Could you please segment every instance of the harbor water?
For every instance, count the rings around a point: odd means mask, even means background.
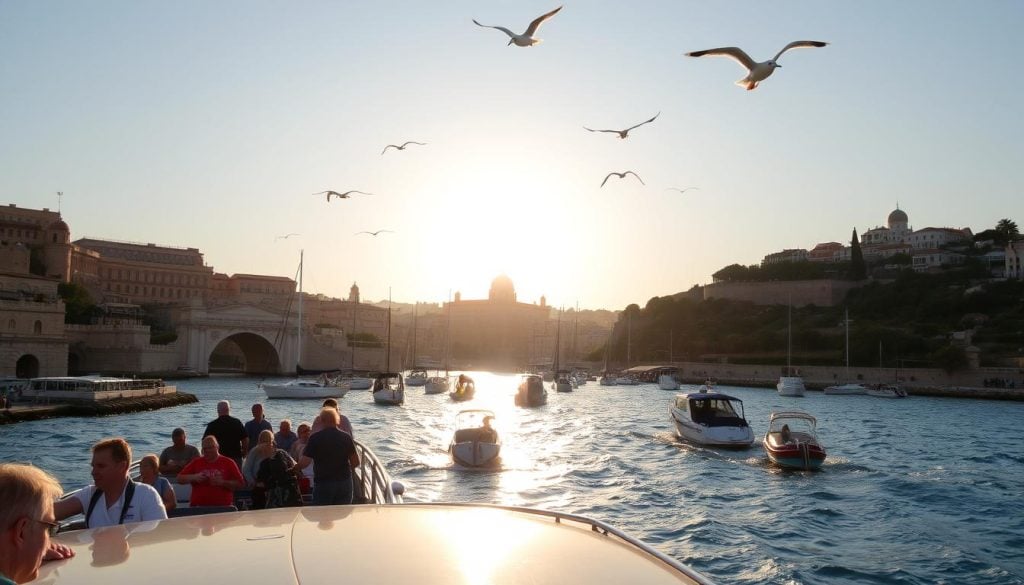
[[[377,407],[368,391],[351,392],[340,401],[342,410],[352,421],[356,438],[371,447],[406,488],[406,501],[484,503],[535,507],[587,515],[621,528],[722,583],[1024,583],[1024,403],[922,397],[894,400],[860,396],[825,396],[815,391],[802,398],[780,398],[774,390],[726,387],[717,389],[742,399],[758,443],[746,450],[708,449],[679,442],[667,412],[675,394],[651,385],[604,388],[593,381],[571,393],[550,393],[548,405],[527,410],[512,405],[518,376],[476,373],[477,398],[467,403],[454,403],[445,395],[424,396],[422,388],[408,388],[404,407]],[[108,436],[125,436],[135,448],[135,457],[167,447],[173,427],[182,426],[196,445],[219,400],[230,399],[235,417],[248,421],[252,402],[263,402],[272,424],[286,417],[296,424],[313,419],[320,401],[266,400],[255,378],[215,377],[179,382],[178,389],[198,395],[200,403],[120,416],[42,420],[0,427],[0,461],[29,461],[55,474],[68,489],[89,483],[89,448],[93,442]],[[769,465],[759,443],[771,411],[797,408],[815,415],[828,458],[821,472],[782,471]],[[501,468],[485,471],[453,467],[447,452],[457,411],[471,408],[492,409],[503,440]]]

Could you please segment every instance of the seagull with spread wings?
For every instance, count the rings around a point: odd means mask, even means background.
[[[326,195],[326,199],[329,203],[332,196],[341,199],[350,198],[350,194],[372,195],[372,194],[356,190],[352,190],[341,193],[332,190],[322,191],[323,192],[314,193],[314,195]]]
[[[508,44],[510,46],[514,44],[520,47],[527,47],[539,44],[542,40],[533,36],[537,31],[540,25],[548,19],[552,17],[564,7],[560,5],[558,8],[539,17],[532,21],[525,32],[517,35],[507,28],[499,26],[484,25],[473,19],[474,24],[482,27],[499,29],[510,37]]]
[[[781,55],[792,49],[803,48],[819,48],[827,46],[826,42],[802,40],[789,43],[770,60],[762,62],[756,62],[739,47],[725,47],[686,53],[685,55],[692,57],[713,56],[724,56],[732,59],[748,70],[748,75],[744,78],[735,82],[738,86],[745,87],[748,91],[755,89],[759,84],[773,73],[775,69],[781,67],[777,62]]]
[[[607,175],[601,184],[602,189],[608,179],[614,175],[619,177],[620,179],[625,178],[626,175],[632,175],[638,179],[641,183],[641,184],[645,185],[644,181],[634,172],[628,170],[621,173],[616,172],[612,172]]]
[[[302,234],[294,233],[290,233],[283,235],[279,235],[275,237],[275,241],[281,239],[287,239],[293,236],[299,236]]]
[[[382,233],[394,233],[394,231],[383,229],[372,232],[370,231],[361,231],[356,233],[355,235],[366,234],[371,235],[375,237]]]
[[[686,192],[690,190],[699,190],[699,188],[697,187],[689,187],[681,189],[674,187],[670,187],[665,190],[673,190],[679,192],[680,194],[684,194]]]
[[[597,129],[592,129],[584,126],[584,129],[593,132],[615,133],[619,135],[620,139],[624,139],[628,137],[628,133],[632,130],[646,124],[653,122],[660,114],[660,112],[650,119],[623,130]]]
[[[396,149],[400,151],[405,150],[407,146],[411,144],[420,145],[426,145],[426,143],[419,142],[413,141],[408,141],[400,145],[390,144],[385,147],[381,153],[382,156],[388,149],[392,148]]]

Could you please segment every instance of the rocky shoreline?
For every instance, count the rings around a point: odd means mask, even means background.
[[[82,401],[46,404],[16,403],[9,408],[0,411],[0,425],[51,418],[66,417],[95,417],[154,410],[199,402],[194,394],[180,392],[130,398],[117,398],[100,401]]]

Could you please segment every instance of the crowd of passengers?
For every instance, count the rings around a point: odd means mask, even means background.
[[[188,443],[185,429],[175,428],[171,435],[172,444],[159,455],[149,453],[140,460],[138,481],[133,481],[129,474],[133,450],[124,438],[105,439],[92,446],[91,471],[93,484],[61,500],[63,489],[52,475],[29,464],[0,462],[0,585],[12,585],[34,580],[42,561],[64,559],[74,555],[72,548],[49,540],[58,531],[60,521],[82,513],[86,527],[93,528],[164,519],[176,505],[174,485],[191,485],[190,507],[228,508],[235,505],[237,491],[251,490],[253,508],[301,506],[303,494],[311,495],[313,505],[352,504],[354,489],[352,470],[360,465],[350,420],[340,412],[335,399],[327,399],[313,422],[301,422],[293,433],[289,419],[280,421],[277,433],[264,415],[262,403],[251,406],[253,418],[244,424],[231,415],[229,401],[218,402],[217,417],[206,426],[199,448]]]

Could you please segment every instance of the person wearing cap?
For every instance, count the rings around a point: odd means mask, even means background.
[[[185,430],[179,427],[174,429],[171,434],[172,445],[163,450],[159,458],[159,471],[170,483],[175,483],[177,474],[193,459],[200,456],[200,452],[195,446],[188,444]]]

